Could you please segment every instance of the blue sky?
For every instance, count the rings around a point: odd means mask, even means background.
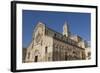
[[[30,43],[32,39],[32,31],[34,30],[34,26],[40,21],[46,24],[47,27],[48,25],[48,27],[53,29],[58,32],[62,33],[63,29],[63,25],[65,22],[66,21],[68,23],[70,32],[73,34],[76,34],[80,36],[84,39],[88,41],[90,41],[91,23],[91,19],[90,21],[91,17],[91,14],[89,13],[84,13],[68,12],[61,12],[41,11],[27,10],[23,10],[22,15],[22,23],[23,27],[22,30],[23,34],[22,32],[23,37],[21,38],[23,38],[22,41],[23,47],[28,47],[28,46]]]

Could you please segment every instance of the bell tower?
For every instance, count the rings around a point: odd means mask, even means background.
[[[67,23],[65,22],[63,26],[63,35],[67,37],[69,36],[69,28]]]

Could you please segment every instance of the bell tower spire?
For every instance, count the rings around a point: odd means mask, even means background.
[[[69,28],[67,22],[66,24],[66,20],[63,26],[63,35],[67,37],[69,36]]]

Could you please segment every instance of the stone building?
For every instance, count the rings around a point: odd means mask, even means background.
[[[28,49],[24,48],[22,50],[22,62],[25,63],[26,54],[27,50]]]
[[[70,60],[85,60],[86,58],[86,50],[85,50],[87,46],[86,43],[87,42],[83,40],[80,36],[76,35],[72,35],[70,31],[69,32],[69,27],[67,23],[65,22],[63,26],[63,30],[62,34],[52,29],[47,27],[44,23],[40,22],[38,22],[33,31],[33,35],[32,40],[30,44],[27,49],[26,57],[25,62],[37,62],[52,61],[63,61],[67,60],[65,61]]]

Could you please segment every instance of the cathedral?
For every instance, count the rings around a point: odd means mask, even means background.
[[[89,52],[89,56],[90,54],[90,49],[87,53],[87,48],[89,48],[88,44],[87,46],[87,41],[83,40],[80,36],[76,35],[72,35],[69,29],[69,27],[67,23],[65,22],[62,28],[63,32],[61,33],[56,31],[51,28],[50,28],[45,24],[41,22],[38,22],[36,26],[35,26],[32,34],[33,36],[32,35],[32,40],[27,48],[26,52],[25,61],[24,61],[25,63],[36,62],[57,61],[62,61],[77,60],[85,60],[89,58],[90,60],[90,56],[89,57],[88,54]]]

